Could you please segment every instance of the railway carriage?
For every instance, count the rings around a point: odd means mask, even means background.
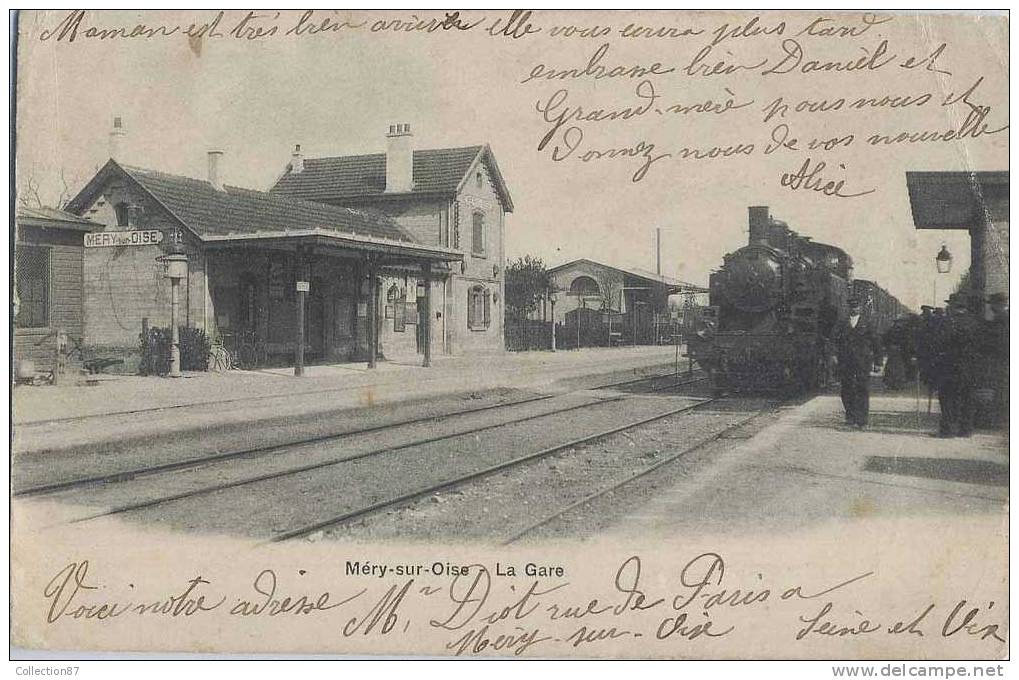
[[[723,266],[710,277],[710,304],[695,316],[686,336],[689,355],[707,371],[717,392],[774,392],[797,393],[826,386],[833,376],[834,354],[832,334],[837,322],[846,316],[849,296],[859,295],[879,334],[908,309],[872,281],[853,281],[851,256],[836,246],[816,242],[791,230],[786,223],[772,218],[766,206],[749,207],[749,244],[724,256]]]

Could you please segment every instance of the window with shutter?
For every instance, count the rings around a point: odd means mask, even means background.
[[[474,212],[473,217],[472,252],[477,255],[483,255],[485,251],[484,215],[480,212]]]
[[[490,326],[491,320],[491,297],[490,293],[486,290],[483,297],[484,301],[484,327],[487,328]]]

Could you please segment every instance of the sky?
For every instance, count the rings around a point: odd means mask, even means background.
[[[914,230],[904,176],[910,170],[1007,170],[1008,132],[973,140],[897,147],[878,153],[859,145],[833,151],[760,153],[774,125],[762,123],[764,105],[781,96],[784,102],[929,92],[938,100],[984,77],[976,95],[1000,126],[1007,122],[1007,23],[990,19],[898,17],[871,29],[861,42],[825,37],[799,37],[806,58],[857,57],[886,39],[897,54],[925,56],[944,41],[938,68],[855,73],[788,74],[766,79],[754,73],[698,77],[673,74],[650,78],[662,102],[688,104],[734,96],[748,107],[723,114],[687,114],[583,124],[584,148],[611,149],[649,140],[661,150],[756,141],[754,157],[693,161],[670,159],[657,163],[639,183],[630,180],[639,163],[629,159],[551,161],[552,143],[541,151],[537,145],[549,127],[535,107],[565,87],[569,103],[590,109],[638,104],[634,80],[580,78],[567,81],[524,81],[535,67],[582,68],[601,43],[609,43],[604,64],[686,64],[711,35],[667,40],[610,38],[550,38],[546,28],[555,24],[699,26],[746,23],[748,16],[673,13],[540,15],[534,18],[547,32],[515,40],[469,31],[450,34],[354,32],[250,41],[226,37],[190,45],[186,39],[41,41],[41,31],[56,26],[66,11],[23,15],[20,30],[17,118],[18,183],[37,180],[48,203],[57,201],[65,177],[72,196],[109,157],[108,135],[114,115],[122,117],[126,130],[125,163],[204,178],[207,149],[223,149],[226,183],[266,190],[284,169],[296,142],[308,157],[382,152],[390,123],[411,123],[415,149],[490,143],[517,209],[506,220],[507,256],[537,255],[551,266],[582,257],[623,266],[653,267],[654,230],[661,227],[663,273],[703,285],[726,253],[746,243],[747,206],[764,205],[798,232],[843,248],[854,258],[856,276],[876,280],[912,307],[930,301],[935,287],[946,294],[970,264],[967,233]],[[960,124],[960,108],[935,105],[910,110],[789,114],[784,120],[799,138],[853,132],[942,129]],[[781,186],[781,174],[795,172],[807,157],[827,163],[833,179],[846,179],[846,191],[874,191],[855,198],[834,198]],[[731,37],[712,48],[711,60],[746,63],[783,54],[781,37]],[[210,20],[215,13],[194,11],[185,15],[87,12],[82,25],[176,24]],[[954,256],[953,272],[935,280],[934,257],[943,242]],[[805,16],[764,15],[758,26],[804,25]],[[244,13],[230,10],[221,26],[235,25]],[[469,17],[490,21],[497,13],[476,12]],[[299,15],[289,12],[278,21],[291,26]],[[409,19],[407,11],[387,18]]]

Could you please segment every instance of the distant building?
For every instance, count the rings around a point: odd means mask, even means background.
[[[32,361],[38,371],[52,371],[55,367],[57,352],[57,334],[62,331],[67,335],[69,343],[81,343],[84,323],[84,309],[82,291],[84,234],[92,228],[93,224],[73,214],[52,208],[21,206],[16,211],[16,234],[14,256],[14,289],[12,297],[14,308],[14,358],[16,362]]]
[[[609,342],[629,344],[653,344],[664,341],[664,334],[672,334],[672,324],[678,322],[676,306],[683,308],[682,298],[705,295],[708,289],[638,268],[627,268],[604,264],[587,259],[578,259],[550,269],[549,274],[558,293],[555,308],[555,320],[572,328],[580,337],[580,345],[601,344],[595,336],[610,334]],[[570,335],[568,329],[564,336],[563,345],[569,347]],[[579,320],[580,330],[575,331]]]
[[[985,299],[995,293],[1008,294],[1009,234],[1009,171],[990,172],[906,172],[906,179],[914,223],[917,229],[940,229],[965,230],[969,232],[971,247],[970,285],[973,291]]]
[[[169,325],[169,288],[159,258],[178,242],[188,256],[188,276],[182,287],[181,324],[197,327],[228,343],[257,342],[270,362],[286,364],[296,351],[297,283],[307,288],[303,344],[309,361],[364,361],[371,356],[373,318],[379,357],[412,358],[424,352],[426,341],[435,355],[502,350],[502,323],[504,214],[513,207],[489,147],[412,151],[409,125],[391,126],[387,154],[305,160],[298,147],[280,180],[269,192],[230,187],[223,175],[222,151],[208,152],[208,177],[197,179],[126,165],[112,158],[70,203],[67,210],[88,219],[97,235],[86,250],[84,283],[87,312],[84,334],[87,343],[130,351],[137,344],[143,318],[152,326]],[[110,142],[120,143],[124,130],[116,125]]]

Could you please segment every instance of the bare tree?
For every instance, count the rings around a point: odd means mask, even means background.
[[[44,205],[40,193],[40,184],[35,172],[34,165],[29,170],[21,175],[19,179],[17,193],[17,200],[19,205],[25,207],[41,207]]]

